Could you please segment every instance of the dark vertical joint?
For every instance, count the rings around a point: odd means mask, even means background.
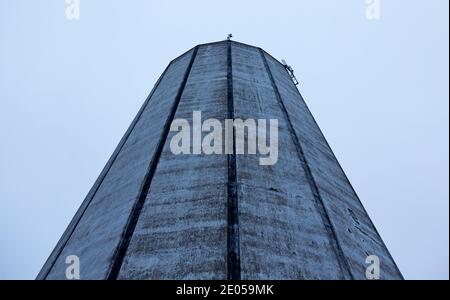
[[[312,192],[316,204],[329,236],[342,271],[344,272],[343,277],[354,279],[350,266],[345,256],[336,233],[330,219],[326,208],[324,204],[315,180],[305,156],[302,146],[293,126],[286,108],[274,79],[263,50],[259,49],[268,75],[280,106],[286,119],[294,143],[296,147],[299,158],[305,167],[305,174]]]
[[[228,280],[241,280],[240,259],[239,230],[237,182],[236,160],[235,129],[233,125],[233,153],[228,155],[228,183],[227,187],[228,199],[228,216],[227,257],[227,276]],[[234,108],[233,85],[232,62],[232,48],[231,41],[227,41],[227,61],[228,65],[227,70],[227,107],[228,111],[227,118],[233,120],[234,120]]]
[[[164,146],[166,140],[170,131],[170,126],[173,121],[184,90],[196,56],[198,51],[198,46],[194,48],[192,56],[176,96],[175,100],[160,137],[156,150],[148,167],[147,172],[142,183],[139,195],[134,205],[127,221],[127,224],[122,234],[121,240],[114,253],[111,267],[107,276],[107,280],[116,280],[118,277],[132,237],[134,232],[141,212],[150,188],[151,183],[161,156]]]

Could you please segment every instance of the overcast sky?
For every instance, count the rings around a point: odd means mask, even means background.
[[[199,43],[221,40],[232,31],[236,40],[261,47],[279,59],[286,59],[293,67],[301,83],[299,88],[403,274],[408,279],[449,279],[449,131],[449,88],[448,0],[381,0],[380,20],[367,20],[365,0],[217,1],[81,0],[80,20],[66,20],[64,0],[0,0],[0,279],[34,279],[156,81],[170,60]]]

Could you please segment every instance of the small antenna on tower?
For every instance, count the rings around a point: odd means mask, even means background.
[[[233,35],[231,32],[229,35],[228,33],[227,40],[232,40],[230,39],[234,36]]]
[[[294,74],[294,72],[293,68],[289,65],[287,63],[284,59],[282,59],[282,63],[289,74],[295,85],[299,85],[299,83]]]

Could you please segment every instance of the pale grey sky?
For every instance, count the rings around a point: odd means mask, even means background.
[[[65,0],[0,0],[0,279],[33,279],[50,253],[157,79],[169,61],[196,44],[224,39],[231,31],[236,40],[261,47],[279,59],[286,59],[294,68],[301,83],[299,88],[406,279],[448,279],[449,275],[449,114],[449,79],[448,0],[381,0],[381,20],[370,21],[365,18],[365,0],[219,1],[155,1],[81,0],[81,19],[69,21],[65,19]]]

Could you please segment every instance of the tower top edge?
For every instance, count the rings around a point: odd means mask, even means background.
[[[260,47],[232,40],[222,40],[220,41],[211,42],[198,44],[197,45],[184,52],[172,60],[171,62],[174,62],[188,53],[192,51],[196,48],[224,44],[229,43],[242,46],[260,50],[272,58],[277,62],[282,65],[284,64],[269,53],[262,48]]]

